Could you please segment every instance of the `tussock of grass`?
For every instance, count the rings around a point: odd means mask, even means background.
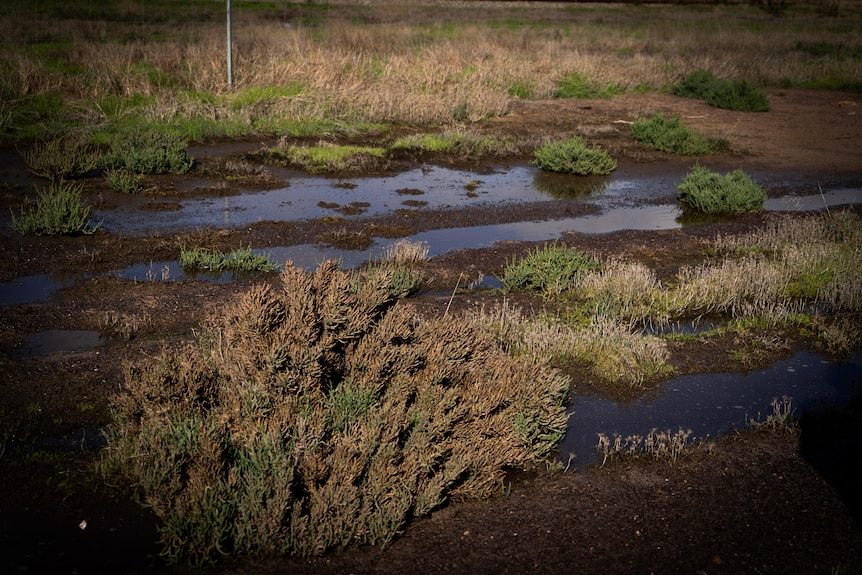
[[[573,326],[553,318],[526,318],[521,309],[512,307],[505,300],[501,305],[488,309],[482,308],[468,315],[468,319],[492,334],[511,355],[541,363],[564,364],[574,362],[589,364],[596,377],[607,383],[620,384],[632,388],[640,387],[647,380],[668,375],[672,370],[667,361],[669,355],[665,341],[655,337],[642,335],[634,330],[632,324],[601,315],[594,315],[586,325]]]
[[[106,154],[103,160],[107,168],[125,168],[132,172],[139,174],[161,174],[165,173],[182,174],[190,170],[194,162],[187,154],[185,141],[175,134],[154,132],[147,130],[134,130],[124,136],[120,137],[112,143],[110,151]]]
[[[222,554],[291,554],[306,556],[358,544],[386,545],[411,518],[423,516],[452,498],[481,498],[499,492],[506,468],[543,464],[566,429],[565,399],[569,381],[544,366],[521,363],[501,352],[491,337],[467,323],[450,319],[417,320],[391,293],[392,275],[385,267],[367,277],[340,271],[329,261],[312,274],[286,266],[282,288],[255,287],[211,321],[198,343],[129,369],[124,394],[115,400],[116,417],[104,468],[126,475],[140,488],[143,500],[161,520],[161,538],[166,559],[207,562]]]
[[[389,246],[385,251],[382,258],[397,265],[408,265],[426,261],[429,250],[428,244],[424,242],[418,242],[405,239],[401,239]]]
[[[658,460],[673,463],[681,456],[690,444],[689,439],[693,431],[680,429],[674,433],[670,430],[660,431],[653,429],[645,436],[635,435],[624,437],[618,434],[609,437],[603,433],[599,434],[597,449],[599,453],[603,458],[602,465],[610,461],[634,457],[645,456]]]

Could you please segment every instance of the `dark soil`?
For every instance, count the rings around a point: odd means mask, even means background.
[[[674,465],[634,459],[552,475],[512,473],[511,494],[483,502],[456,501],[427,518],[416,520],[386,549],[358,548],[308,560],[228,558],[203,573],[862,573],[862,509],[856,463],[862,454],[862,407],[804,416],[796,428],[774,431],[746,430],[695,447]],[[194,328],[254,281],[279,281],[276,275],[222,285],[203,281],[145,282],[96,277],[81,280],[44,301],[0,307],[0,507],[0,572],[116,573],[187,572],[186,567],[165,567],[158,556],[156,519],[133,502],[125,490],[108,484],[92,467],[98,459],[99,429],[111,423],[110,398],[122,388],[124,364],[150,359],[161,347],[192,338]],[[862,188],[860,96],[822,91],[788,90],[770,93],[772,112],[757,114],[730,112],[664,94],[636,94],[605,100],[563,100],[513,103],[510,115],[471,126],[477,130],[536,138],[579,134],[611,152],[621,163],[692,163],[649,150],[628,138],[628,122],[654,112],[680,116],[696,131],[730,140],[732,151],[700,161],[714,168],[740,168],[777,182],[768,194],[815,193],[818,185]],[[332,228],[323,221],[261,223],[242,230],[193,231],[175,236],[122,237],[105,232],[74,238],[20,238],[5,228],[0,246],[0,283],[37,274],[101,273],[138,263],[176,258],[179,244],[230,249],[239,244],[261,248],[314,242]],[[754,214],[719,223],[660,232],[624,232],[602,235],[566,234],[560,241],[598,255],[623,257],[645,263],[666,281],[683,265],[705,261],[704,242],[714,236],[741,233],[766,224],[776,214]],[[398,237],[429,229],[580,215],[585,209],[577,204],[552,203],[462,210],[404,210],[381,217],[345,217],[342,233],[353,238]],[[418,313],[457,313],[498,296],[454,289],[461,278],[501,272],[507,262],[535,245],[506,241],[491,248],[459,250],[427,261],[425,292],[413,300]],[[783,346],[770,353],[751,354],[753,364],[742,365],[726,352],[739,342],[716,340],[674,344],[672,361],[678,373],[718,371],[741,372],[813,345],[803,333],[779,333]],[[90,329],[111,337],[108,345],[87,351],[26,358],[19,355],[27,335],[49,329]],[[22,159],[14,149],[0,150],[0,211],[8,216],[34,189]],[[152,201],[142,209],[172,210],[181,196],[170,176],[149,180]],[[219,163],[219,150],[247,148],[256,141],[207,146],[193,178]],[[84,181],[90,202],[111,201],[103,186],[92,178]],[[569,370],[575,387],[594,387],[576,365]],[[193,193],[219,195],[226,191],[214,185]],[[420,158],[425,162],[458,163],[459,159]],[[541,300],[520,302],[541,308]]]

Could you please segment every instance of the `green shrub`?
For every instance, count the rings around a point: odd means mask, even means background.
[[[29,209],[22,209],[20,216],[12,215],[11,225],[14,230],[22,235],[66,235],[91,234],[99,228],[102,223],[94,223],[89,219],[90,207],[83,205],[81,198],[82,185],[67,183],[52,183],[49,187],[38,193],[38,197],[35,205]]]
[[[700,166],[695,166],[687,175],[683,181],[678,187],[680,201],[692,208],[708,214],[727,214],[761,210],[766,199],[766,195],[762,188],[753,182],[748,175],[739,169],[723,176]]]
[[[109,168],[117,168],[124,167],[138,174],[160,174],[164,173],[183,174],[190,170],[193,165],[193,159],[188,156],[186,150],[186,143],[178,135],[138,130],[130,132],[127,136],[116,141],[104,158],[105,165]]]
[[[712,90],[720,81],[714,74],[708,71],[696,71],[672,86],[672,93],[678,96],[694,99],[705,99]]]
[[[704,100],[706,103],[715,107],[737,111],[765,112],[769,110],[770,106],[767,96],[746,81],[742,80],[730,82],[716,78],[710,71],[696,71],[673,86],[671,91],[676,95],[684,97]]]
[[[226,254],[218,250],[211,250],[200,248],[192,250],[187,250],[181,247],[180,264],[183,269],[193,269],[211,271],[238,271],[242,272],[263,271],[268,272],[276,269],[276,264],[272,262],[269,255],[254,254],[250,248],[241,248]]]
[[[413,518],[423,516],[452,498],[484,498],[500,491],[506,469],[544,464],[566,429],[565,399],[569,380],[545,366],[518,362],[501,350],[489,335],[465,321],[452,318],[419,319],[389,291],[393,281],[383,269],[369,276],[339,270],[331,260],[312,273],[288,266],[280,289],[259,285],[235,301],[206,327],[199,341],[127,370],[124,395],[115,399],[116,418],[104,459],[106,472],[122,473],[142,490],[143,502],[160,518],[163,555],[170,561],[208,562],[224,554],[319,555],[332,548],[363,544],[386,545]]]
[[[578,280],[585,276],[588,272],[600,269],[600,265],[594,258],[580,253],[563,245],[553,244],[546,244],[542,248],[538,248],[517,262],[512,262],[508,264],[501,279],[504,288],[508,290],[515,289],[534,289],[559,293],[575,286]]]
[[[535,159],[534,163],[541,169],[561,173],[571,173],[581,175],[606,175],[613,171],[617,165],[616,161],[604,150],[588,148],[580,137],[574,137],[563,141],[546,143],[535,150],[534,155]]]
[[[704,138],[683,125],[678,116],[667,120],[660,114],[656,114],[651,118],[643,118],[636,121],[632,126],[631,132],[634,139],[651,145],[661,151],[672,154],[696,156],[709,154],[729,148],[729,143],[725,140],[717,138]]]
[[[29,151],[24,154],[24,158],[31,172],[35,175],[52,180],[61,180],[80,177],[98,167],[99,159],[99,153],[81,137],[65,136],[36,143]]]
[[[706,103],[715,107],[736,111],[763,112],[769,111],[770,107],[768,97],[749,83],[743,80],[732,82],[723,82],[716,86],[705,98]]]
[[[122,167],[120,168],[111,168],[106,170],[104,174],[105,180],[108,182],[112,189],[118,192],[130,194],[136,194],[141,191],[140,179],[140,175],[136,174],[130,170]]]

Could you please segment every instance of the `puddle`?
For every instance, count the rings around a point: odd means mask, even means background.
[[[25,341],[25,346],[14,350],[12,356],[17,357],[33,357],[50,355],[56,353],[74,353],[84,351],[104,345],[104,340],[99,332],[88,330],[61,330],[57,329],[39,332],[28,336]]]
[[[11,282],[0,284],[0,306],[30,303],[47,299],[56,291],[67,285],[84,278],[83,274],[71,276],[64,275],[58,276],[43,274],[19,278]]]
[[[791,397],[793,413],[798,416],[807,410],[823,406],[847,404],[862,391],[862,352],[842,362],[829,361],[818,355],[804,352],[774,364],[771,368],[746,374],[715,374],[684,376],[667,382],[657,394],[640,400],[623,403],[591,396],[574,396],[569,408],[570,418],[567,433],[559,448],[560,458],[564,464],[568,462],[570,453],[574,455],[570,462],[574,466],[588,465],[599,461],[596,449],[598,434],[627,436],[636,435],[645,436],[652,430],[676,432],[680,428],[691,429],[697,439],[712,438],[745,426],[752,417],[762,420],[772,413],[771,403],[774,398]]]

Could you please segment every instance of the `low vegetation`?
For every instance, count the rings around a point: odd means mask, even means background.
[[[83,135],[77,134],[58,137],[35,143],[28,151],[24,153],[24,158],[30,170],[34,175],[54,181],[60,181],[82,177],[99,166],[100,154],[95,148],[88,143]]]
[[[81,197],[82,184],[63,182],[55,182],[39,191],[35,204],[23,207],[18,215],[12,214],[11,227],[18,233],[26,236],[88,235],[93,233],[101,226],[101,222],[93,222],[90,218],[90,206],[85,205]]]
[[[412,518],[422,517],[451,498],[484,498],[503,490],[504,469],[549,465],[548,457],[566,430],[565,400],[569,381],[545,366],[517,361],[499,349],[491,337],[471,324],[449,318],[419,320],[401,303],[391,266],[376,267],[372,273],[340,271],[329,261],[312,274],[286,265],[281,289],[256,286],[209,323],[197,343],[128,369],[124,393],[115,400],[116,418],[104,464],[105,473],[124,476],[140,489],[142,500],[161,519],[161,539],[167,560],[205,563],[225,554],[290,554],[309,556],[357,544],[386,545]]]
[[[719,79],[712,72],[700,70],[692,73],[672,87],[673,93],[680,96],[704,100],[707,104],[720,108],[737,111],[760,112],[769,111],[770,107],[768,97],[745,80],[739,80],[731,82]]]
[[[725,326],[695,336],[702,338],[716,337],[755,338],[758,330],[781,328],[795,330],[805,337],[815,336],[824,352],[841,356],[862,345],[862,331],[858,327],[862,310],[862,286],[856,272],[862,265],[862,227],[857,216],[849,211],[798,218],[777,217],[762,231],[715,240],[709,248],[715,257],[705,264],[681,267],[674,280],[663,285],[649,268],[640,263],[611,260],[602,262],[561,245],[546,246],[508,264],[502,280],[507,289],[540,289],[551,312],[527,314],[506,302],[474,312],[469,318],[493,334],[503,348],[515,356],[560,366],[575,362],[589,366],[596,377],[610,385],[637,388],[650,381],[669,375],[667,341],[676,337],[652,335],[652,328],[698,317],[725,317]],[[812,316],[812,305],[821,311]]]
[[[574,137],[566,140],[546,143],[538,147],[534,152],[534,162],[540,169],[560,173],[568,173],[580,175],[609,175],[617,166],[616,161],[606,152],[600,149],[587,147],[583,139],[579,137]]]
[[[132,194],[138,194],[141,190],[141,176],[124,167],[118,168],[110,168],[105,170],[104,177],[113,190],[121,193]]]
[[[655,114],[651,117],[638,119],[632,126],[631,133],[634,139],[648,144],[661,151],[671,154],[693,156],[708,155],[729,149],[730,145],[726,139],[718,138],[706,138],[701,136],[682,124],[678,116],[666,120],[662,114]]]
[[[251,153],[249,157],[265,162],[302,169],[312,174],[348,172],[352,170],[367,172],[382,168],[386,165],[386,149],[381,147],[342,145],[327,145],[307,146],[290,144],[287,139],[282,139],[277,146]]]
[[[191,270],[251,272],[258,271],[269,272],[277,269],[277,265],[273,262],[268,254],[257,254],[252,251],[250,245],[248,248],[240,248],[226,254],[218,250],[212,250],[200,248],[188,250],[182,247],[180,257],[180,264],[182,268]]]
[[[136,174],[162,174],[166,173],[183,174],[190,170],[194,163],[193,159],[188,156],[186,151],[187,143],[178,135],[170,133],[162,133],[146,130],[134,130],[124,136],[120,137],[113,142],[110,149],[103,157],[103,162],[108,169],[117,169],[124,168]]]
[[[766,193],[743,171],[739,169],[724,175],[714,172],[703,166],[697,165],[692,168],[678,187],[679,199],[687,207],[708,214],[738,214],[751,211],[762,210],[766,199]]]

